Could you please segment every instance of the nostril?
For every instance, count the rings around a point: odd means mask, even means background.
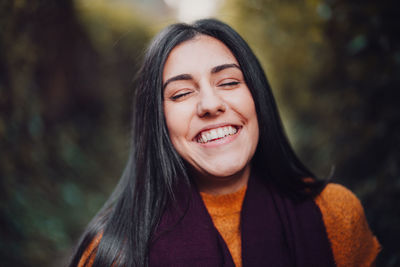
[[[200,117],[220,115],[221,113],[225,112],[227,108],[225,103],[219,98],[217,97],[212,97],[214,98],[201,99],[203,100],[199,102],[197,106],[197,112]]]

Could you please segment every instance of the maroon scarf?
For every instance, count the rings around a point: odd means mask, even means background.
[[[253,266],[295,266],[299,267],[322,266],[326,267],[335,266],[333,256],[320,211],[312,199],[300,202],[296,202],[281,194],[273,187],[264,183],[260,178],[252,176],[249,181],[241,213],[242,261],[244,267]],[[190,199],[178,195],[177,202],[166,210],[156,231],[149,253],[149,266],[188,266],[192,267],[199,266],[234,266],[232,258],[225,242],[213,224],[212,220],[205,207],[199,193],[193,188]]]

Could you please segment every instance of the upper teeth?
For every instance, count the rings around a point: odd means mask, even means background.
[[[234,135],[237,131],[237,129],[235,127],[231,126],[223,126],[225,127],[221,127],[213,129],[207,131],[203,131],[200,135],[197,141],[201,143],[205,143],[216,139],[225,137],[229,135]]]

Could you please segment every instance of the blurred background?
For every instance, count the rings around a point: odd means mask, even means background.
[[[63,266],[67,261],[77,240],[87,224],[107,198],[120,176],[128,154],[132,95],[135,88],[134,77],[146,46],[155,33],[170,23],[212,16],[221,19],[234,27],[248,42],[262,62],[276,97],[287,133],[301,159],[320,177],[327,177],[334,170],[333,180],[350,188],[362,201],[371,228],[383,246],[377,266],[400,266],[400,113],[399,109],[400,85],[400,14],[393,1],[385,0],[303,0],[299,1],[279,0],[146,0],[6,0],[0,2],[0,250],[1,266]]]

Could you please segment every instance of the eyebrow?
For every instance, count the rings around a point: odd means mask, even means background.
[[[193,77],[191,75],[187,74],[181,74],[170,78],[164,83],[163,88],[165,89],[168,84],[174,81],[181,80],[193,80]]]
[[[213,74],[221,71],[228,68],[236,68],[240,70],[240,68],[237,64],[231,63],[233,64],[225,64],[217,66],[213,68],[212,67],[211,73]]]
[[[183,80],[193,80],[193,77],[189,74],[179,74],[181,75],[174,76],[170,78],[164,83],[163,88],[165,89],[168,84],[174,81]],[[214,74],[219,72],[228,68],[236,68],[240,70],[240,68],[237,64],[231,63],[233,64],[224,64],[214,67],[211,69],[211,73]]]

